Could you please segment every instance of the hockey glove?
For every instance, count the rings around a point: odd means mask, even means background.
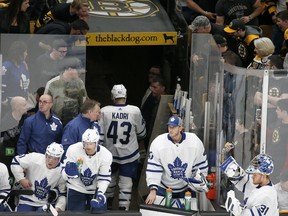
[[[230,190],[227,194],[227,198],[225,203],[225,207],[227,211],[227,212],[231,212],[234,216],[240,216],[243,210],[239,201],[235,196],[235,194],[233,190]]]
[[[48,203],[52,203],[56,201],[58,197],[58,194],[56,189],[51,189],[53,190],[49,190],[48,195]]]
[[[245,173],[245,172],[238,164],[235,159],[231,156],[230,157],[226,159],[222,165],[220,167],[223,172],[224,170],[224,172],[231,181],[239,181],[244,177]]]
[[[93,198],[90,202],[90,204],[92,208],[104,210],[104,209],[106,206],[106,198],[104,194],[102,193],[104,192],[98,191],[94,200]]]
[[[67,162],[65,167],[65,171],[68,178],[78,178],[79,176],[78,167],[76,163],[72,162]]]
[[[192,174],[194,175],[190,178],[184,178],[182,179],[188,183],[188,187],[192,190],[196,192],[208,192],[207,180],[206,179],[204,175],[200,171],[200,169],[198,169]]]

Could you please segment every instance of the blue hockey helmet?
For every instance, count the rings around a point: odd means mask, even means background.
[[[266,175],[268,175],[272,174],[274,168],[274,164],[271,156],[267,154],[259,154],[253,158],[249,164],[248,168],[246,169],[246,173],[252,174],[254,173],[258,173]]]

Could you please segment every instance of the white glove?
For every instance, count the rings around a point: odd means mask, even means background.
[[[192,190],[196,192],[208,192],[208,188],[207,183],[208,183],[205,176],[201,173],[200,169],[197,169],[193,174],[192,178],[184,178],[182,179],[188,183],[188,187]]]
[[[230,157],[226,159],[222,165],[220,167],[223,172],[224,170],[224,172],[230,180],[234,181],[238,181],[242,179],[245,174],[245,171],[241,168],[243,167],[239,166],[235,159],[231,156]]]
[[[234,216],[240,216],[243,210],[242,206],[241,208],[241,204],[240,202],[235,196],[235,194],[233,190],[230,190],[227,194],[227,198],[225,203],[225,207],[227,211],[227,212],[231,212]]]

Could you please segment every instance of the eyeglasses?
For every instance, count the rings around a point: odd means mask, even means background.
[[[52,102],[39,100],[39,104],[44,104],[45,105],[50,103]]]

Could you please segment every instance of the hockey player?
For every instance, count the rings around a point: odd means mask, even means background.
[[[17,211],[41,211],[43,206],[51,203],[57,200],[54,208],[58,211],[64,211],[66,206],[66,183],[61,174],[61,170],[60,161],[63,154],[64,153],[63,146],[60,144],[54,142],[47,146],[46,154],[36,153],[32,153],[20,155],[14,157],[11,166],[11,171],[15,177],[15,181],[20,183],[21,186],[25,189],[29,189],[33,190],[34,194],[32,195],[20,195],[19,201],[19,205],[17,207]]]
[[[152,142],[150,147],[146,172],[146,177],[147,185],[151,191],[146,199],[146,204],[160,204],[156,199],[156,195],[161,196],[165,196],[166,188],[171,188],[173,193],[172,198],[184,198],[185,191],[190,190],[198,192],[207,191],[207,182],[205,176],[207,175],[208,165],[206,153],[202,142],[195,134],[191,133],[183,132],[182,119],[176,116],[171,116],[167,124],[168,126],[168,132],[158,136]]]
[[[9,175],[8,170],[5,164],[1,163],[0,162],[0,212],[5,211],[6,211],[6,207],[5,206],[1,204],[3,200],[7,197],[9,192],[10,192],[11,187],[9,183]]]
[[[112,99],[114,101],[114,105],[106,106],[101,109],[101,114],[100,125],[104,132],[104,145],[113,154],[112,173],[112,179],[106,194],[110,198],[108,204],[112,203],[118,175],[119,175],[119,210],[129,210],[130,200],[131,202],[132,188],[133,184],[132,179],[137,177],[138,167],[138,158],[140,157],[138,139],[143,139],[146,134],[145,122],[138,107],[126,104],[127,92],[126,88],[121,84],[117,85],[114,85],[111,91]]]
[[[111,171],[112,155],[105,147],[98,145],[99,137],[98,129],[87,129],[82,136],[82,142],[75,143],[68,148],[64,162],[64,168],[62,171],[63,178],[67,179],[67,186],[68,190],[67,197],[67,209],[71,211],[85,211],[91,207],[102,210],[105,209],[106,203],[106,198],[104,194],[111,180]],[[94,195],[95,193],[95,199],[92,199]]]
[[[230,156],[221,166],[221,168],[237,189],[244,193],[244,203],[240,203],[240,201],[236,198],[233,190],[230,190],[227,194],[227,198],[225,203],[225,207],[227,211],[232,213],[235,216],[259,215],[260,216],[275,216],[279,215],[278,203],[277,198],[277,194],[276,190],[271,181],[269,176],[272,174],[274,166],[273,160],[270,155],[264,154],[259,154],[252,159],[248,167],[245,171],[238,165],[234,158]]]

